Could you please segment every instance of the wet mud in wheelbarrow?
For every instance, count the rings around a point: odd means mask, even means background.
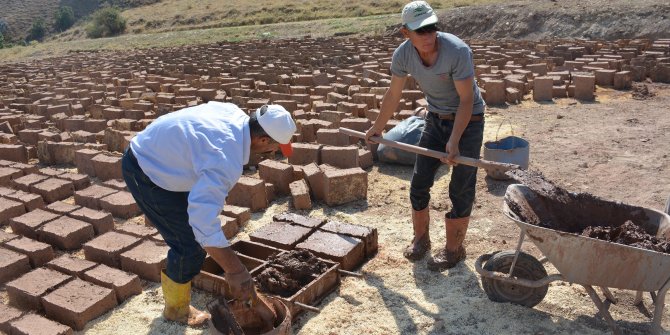
[[[659,225],[651,222],[644,208],[605,200],[588,193],[572,193],[547,180],[540,172],[514,170],[509,173],[513,178],[527,186],[532,192],[524,192],[519,189],[514,192],[508,192],[505,196],[505,201],[511,212],[518,219],[526,223],[564,232],[573,233],[588,237],[665,253],[670,253],[670,244],[662,226],[659,235]]]

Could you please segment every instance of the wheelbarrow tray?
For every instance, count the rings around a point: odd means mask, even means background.
[[[601,240],[530,224],[520,220],[518,215],[511,210],[506,201],[503,206],[503,211],[505,215],[517,224],[522,231],[540,250],[568,282],[579,284],[650,292],[660,290],[670,278],[670,254],[663,253],[631,246]],[[670,216],[662,212],[647,208],[643,208],[648,218],[647,222],[636,222],[648,232],[660,238],[667,238],[670,234]],[[524,185],[516,184],[508,186],[505,197],[514,197],[515,201],[525,201],[532,207],[541,196]]]

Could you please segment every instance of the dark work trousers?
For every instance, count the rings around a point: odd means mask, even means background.
[[[189,224],[187,209],[189,192],[174,192],[163,189],[152,182],[141,169],[132,151],[129,147],[124,154],[122,161],[122,168],[123,176],[128,187],[140,209],[157,229],[169,247],[167,259],[166,273],[169,278],[178,283],[187,283],[200,272],[206,253],[196,240],[192,228]]]
[[[475,198],[477,168],[459,164],[453,168],[449,185],[449,196],[453,207],[449,214],[450,218],[460,218],[470,216]],[[414,210],[423,210],[429,205],[430,197],[430,190],[434,183],[434,179],[438,169],[443,163],[438,159],[421,155],[417,155],[410,187],[410,200]],[[441,120],[437,114],[431,112],[426,115],[426,125],[422,133],[418,146],[437,151],[444,152],[454,125],[454,120]],[[459,144],[460,155],[467,157],[479,159],[480,152],[483,140],[484,121],[470,122],[462,135]]]

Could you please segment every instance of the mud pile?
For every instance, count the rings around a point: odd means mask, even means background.
[[[296,250],[277,256],[273,256],[269,261],[269,266],[257,276],[256,280],[261,291],[285,297],[290,297],[319,275],[325,272],[328,268],[328,264],[321,261],[310,252],[306,250]]]
[[[650,221],[643,208],[612,201],[605,200],[588,193],[572,193],[558,186],[538,172],[534,171],[513,170],[508,172],[509,176],[528,187],[509,189],[505,195],[505,201],[513,216],[523,222],[547,228],[637,247],[661,252],[670,253],[670,241],[654,237],[656,227],[646,224]]]
[[[581,235],[584,236],[612,242],[641,248],[666,253],[670,253],[670,241],[659,239],[649,234],[642,228],[631,221],[626,221],[624,224],[618,227],[589,226],[583,231]]]
[[[632,95],[634,99],[639,100],[643,100],[654,97],[656,95],[654,91],[649,88],[647,84],[641,83],[633,83],[632,88]]]

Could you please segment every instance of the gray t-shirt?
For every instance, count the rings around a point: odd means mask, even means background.
[[[391,73],[399,77],[404,77],[411,74],[419,84],[426,97],[428,104],[428,110],[431,112],[451,114],[457,112],[460,100],[453,81],[475,76],[472,52],[468,45],[459,38],[454,35],[438,31],[437,37],[438,49],[438,57],[434,65],[428,68],[423,64],[418,53],[409,40],[402,43],[395,51],[392,58]],[[474,101],[473,115],[484,113],[485,105],[476,82],[473,80]]]

